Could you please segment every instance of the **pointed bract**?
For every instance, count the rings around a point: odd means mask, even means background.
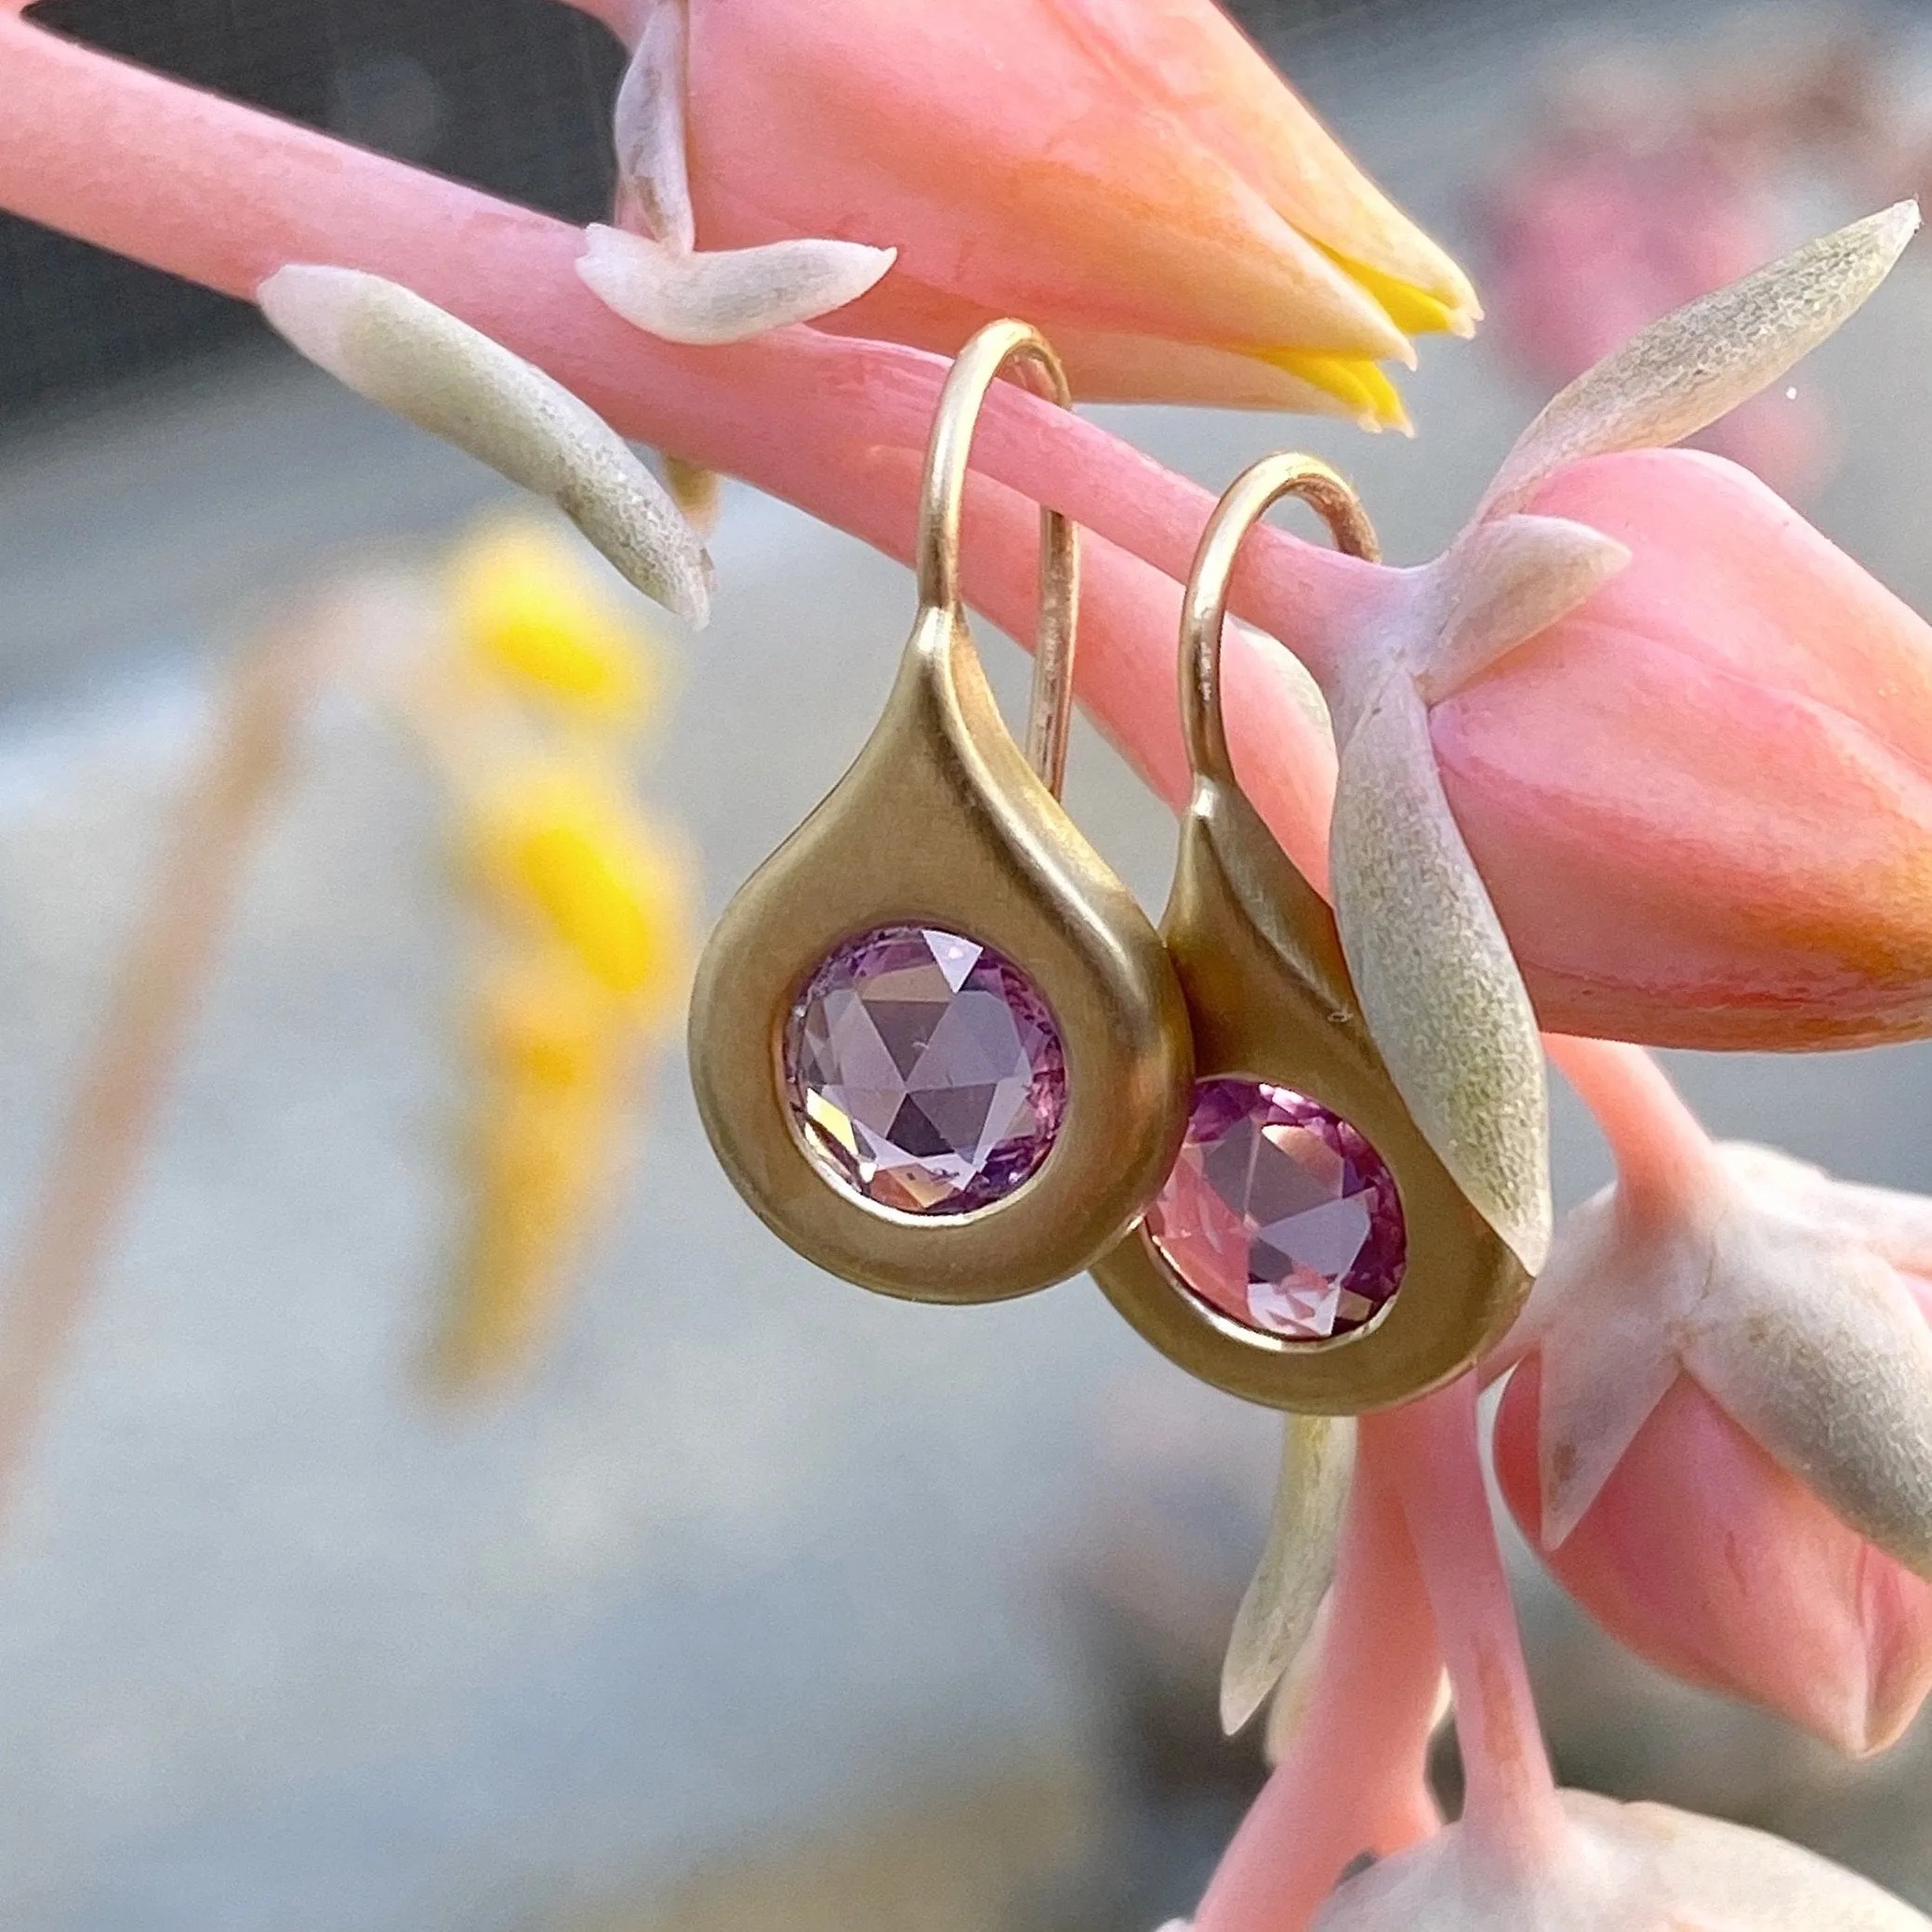
[[[1879,1189],[1839,1189],[1824,1174],[1760,1149],[1721,1148],[1680,1170],[1668,1188],[1634,1197],[1620,1183],[1567,1217],[1523,1318],[1489,1370],[1515,1369],[1499,1411],[1496,1463],[1505,1496],[1568,1589],[1621,1639],[1666,1670],[1776,1708],[1851,1753],[1880,1748],[1910,1720],[1932,1679],[1932,1336],[1908,1280],[1861,1233],[1866,1224],[1920,1255],[1926,1219]]]
[[[1231,1736],[1247,1725],[1309,1640],[1324,1594],[1332,1579],[1354,1460],[1355,1428],[1352,1419],[1290,1415],[1286,1421],[1277,1490],[1263,1556],[1238,1608],[1220,1681],[1223,1728]]]
[[[1508,944],[1441,791],[1428,747],[1426,713],[1412,685],[1398,673],[1364,708],[1341,746],[1330,854],[1337,924],[1363,1013],[1416,1123],[1470,1200],[1531,1273],[1542,1264],[1550,1234],[1546,1085],[1535,1019]]]
[[[1478,518],[1526,507],[1542,484],[1572,462],[1625,450],[1665,447],[1690,436],[1777,379],[1854,313],[1886,278],[1920,224],[1917,205],[1908,200],[1807,244],[1749,275],[1692,301],[1646,327],[1569,385],[1547,404],[1505,457],[1478,511]]]
[[[840,241],[798,239],[753,248],[688,254],[621,230],[591,224],[577,268],[581,279],[608,307],[631,324],[667,340],[702,346],[734,342],[840,309],[875,285],[893,264],[893,251]]]
[[[369,273],[329,266],[291,264],[264,279],[257,294],[265,317],[296,349],[349,387],[476,457],[511,481],[552,500],[635,587],[697,626],[708,617],[709,564],[695,535],[628,444],[580,400],[535,366],[402,285]]]

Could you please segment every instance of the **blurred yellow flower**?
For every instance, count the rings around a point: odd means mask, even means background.
[[[605,1084],[621,1039],[635,1029],[629,1014],[566,956],[548,954],[501,968],[486,979],[479,993],[473,1032],[480,1059],[497,1078],[545,1091],[580,1091]]]
[[[688,874],[670,840],[653,827],[618,787],[593,767],[562,759],[541,761],[492,787],[474,809],[469,831],[471,849],[483,882],[543,925],[601,986],[632,1001],[641,1022],[658,1021],[681,1000],[691,949]]]
[[[500,1376],[525,1362],[542,1342],[562,1299],[588,1228],[621,1165],[627,1114],[642,1036],[625,1008],[564,954],[555,951],[509,966],[488,978],[480,993],[474,1028],[480,1061],[480,1106],[472,1131],[473,1202],[455,1296],[436,1348],[436,1367],[443,1381],[462,1386]]]
[[[695,894],[681,841],[641,809],[627,772],[657,688],[655,633],[602,582],[583,549],[561,529],[523,519],[488,522],[459,546],[444,571],[446,656],[419,681],[419,718],[452,786],[457,840],[485,953],[470,1028],[476,1073],[470,1217],[458,1275],[433,1355],[440,1380],[463,1386],[496,1379],[528,1360],[551,1324],[588,1232],[625,1155],[627,1126],[645,1054],[681,1013],[692,954]]]
[[[448,567],[450,618],[461,646],[477,668],[506,682],[523,695],[606,721],[633,721],[647,711],[655,695],[654,635],[640,615],[629,610],[599,573],[582,545],[557,527],[520,515],[482,524],[457,549]]]

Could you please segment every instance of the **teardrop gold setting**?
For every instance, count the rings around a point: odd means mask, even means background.
[[[1252,1402],[1304,1412],[1356,1413],[1405,1401],[1455,1377],[1507,1330],[1528,1290],[1526,1272],[1450,1178],[1397,1094],[1358,1007],[1330,909],[1270,834],[1234,775],[1220,706],[1219,657],[1228,584],[1241,537],[1275,501],[1292,494],[1313,502],[1345,551],[1373,558],[1375,540],[1356,500],[1341,478],[1311,457],[1276,456],[1255,464],[1226,491],[1202,536],[1184,603],[1181,682],[1184,721],[1195,778],[1162,929],[1191,1013],[1198,1079],[1237,1077],[1293,1090],[1354,1127],[1394,1176],[1407,1246],[1398,1289],[1361,1325],[1322,1340],[1271,1333],[1234,1318],[1192,1287],[1143,1226],[1132,1232],[1092,1271],[1114,1305],[1156,1347],[1200,1379]]]
[[[1070,706],[1076,546],[1070,526],[1049,512],[1042,530],[1043,607],[1027,761],[999,716],[978,659],[958,594],[959,511],[973,417],[1004,363],[1024,355],[1048,373],[1063,404],[1065,382],[1045,340],[1020,323],[989,324],[963,351],[947,382],[928,460],[921,527],[920,607],[880,723],[836,788],[734,897],[706,946],[694,986],[689,1050],[701,1117],[722,1165],[748,1202],[787,1244],[836,1275],[886,1293],[929,1302],[984,1303],[1027,1293],[1083,1271],[1133,1224],[1169,1171],[1184,1126],[1193,1062],[1186,1007],[1166,947],[1135,901],[1069,821],[1055,795]],[[1044,1158],[1009,1187],[959,1212],[915,1212],[867,1196],[838,1171],[793,1107],[785,1032],[808,985],[840,947],[891,927],[930,930],[991,950],[1036,993],[1064,1056],[1064,1105]]]

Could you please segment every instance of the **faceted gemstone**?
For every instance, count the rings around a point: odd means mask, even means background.
[[[1397,1291],[1407,1260],[1404,1219],[1393,1176],[1370,1143],[1346,1120],[1293,1090],[1241,1078],[1222,1078],[1198,1083],[1180,1157],[1145,1221],[1150,1239],[1190,1289],[1221,1313],[1255,1330],[1301,1341],[1345,1333],[1369,1322]]]
[[[785,1067],[791,1105],[807,1140],[839,1177],[869,1201],[914,1214],[962,1214],[995,1202],[1013,1191],[1040,1166],[1059,1131],[1066,1097],[1062,1040],[1039,993],[1008,959],[969,937],[944,930],[895,924],[841,944],[817,969],[791,1013],[785,1042]]]

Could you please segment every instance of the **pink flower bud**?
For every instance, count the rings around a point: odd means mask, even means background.
[[[1859,1536],[1739,1427],[1693,1380],[1680,1375],[1643,1425],[1580,1522],[1544,1559],[1567,1590],[1619,1641],[1677,1677],[1771,1708],[1853,1755],[1883,1749],[1905,1729],[1932,1684],[1932,1587]],[[1538,1451],[1540,1370],[1532,1358],[1514,1374],[1497,1415],[1496,1473],[1514,1514],[1534,1542],[1541,1515]]]
[[[696,247],[710,252],[815,235],[898,249],[896,268],[835,325],[952,353],[991,314],[1019,312],[1049,332],[1088,395],[1308,408],[1399,425],[1402,407],[1378,362],[1413,362],[1409,335],[1441,328],[1466,335],[1479,311],[1462,272],[1367,180],[1251,45],[1210,0],[979,0],[968,7],[895,0],[688,0],[688,152]]]
[[[1433,708],[1430,735],[1454,815],[1541,1002],[1558,996],[1566,1028],[1696,1047],[1849,1045],[1922,1035],[1932,1003],[1932,628],[1750,474],[1718,458],[1680,450],[1599,455],[1559,470],[1532,497],[1535,511],[1585,524],[1628,548],[1631,563],[1532,641]]]
[[[1488,1369],[1512,1374],[1496,1414],[1495,1465],[1503,1494],[1532,1542],[1578,1601],[1623,1643],[1675,1675],[1769,1706],[1853,1755],[1881,1749],[1899,1735],[1932,1686],[1932,1344],[1922,1297],[1932,1265],[1932,1199],[1846,1182],[1763,1146],[1712,1144],[1645,1054],[1574,1039],[1552,1042],[1559,1062],[1590,1103],[1618,1158],[1618,1182],[1567,1215],[1522,1317]]]

